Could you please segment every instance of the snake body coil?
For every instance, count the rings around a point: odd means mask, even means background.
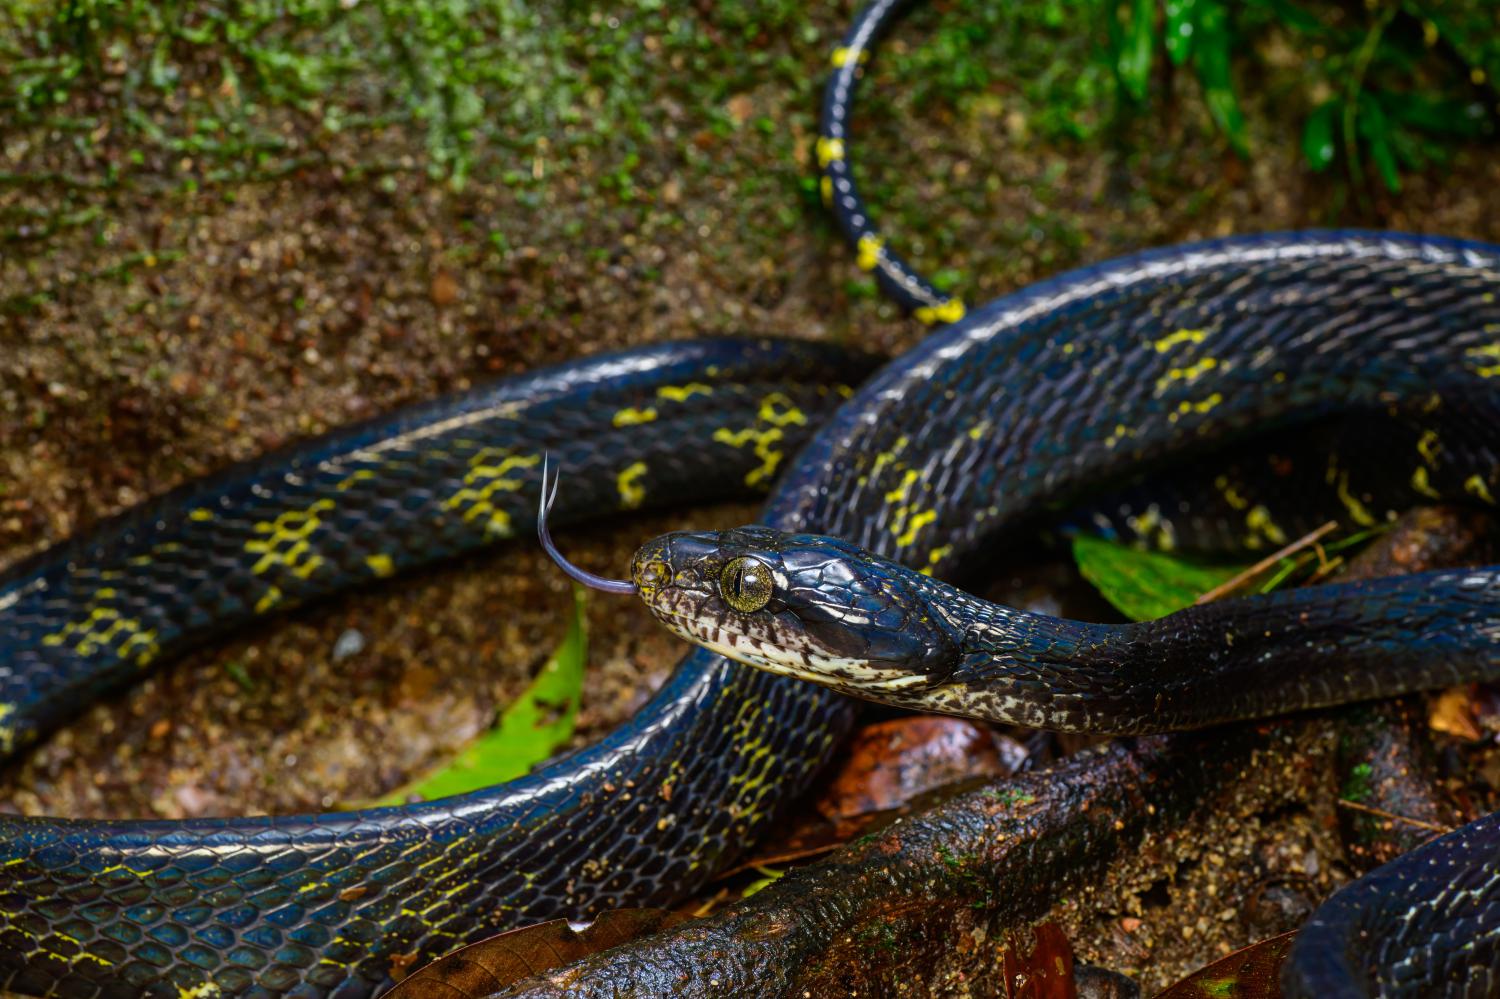
[[[765,826],[776,802],[808,780],[848,713],[831,698],[761,681],[744,671],[702,663],[672,679],[652,705],[598,746],[508,785],[446,801],[352,813],[184,821],[78,821],[0,816],[0,988],[34,996],[368,996],[382,990],[396,969],[495,931],[531,921],[668,898],[707,878]],[[574,520],[668,502],[764,489],[779,463],[868,369],[870,361],[816,345],[729,339],[644,348],[551,368],[344,430],[185,487],[10,569],[0,580],[0,710],[7,747],[23,745],[103,689],[245,620],[532,528],[543,453],[566,459],[575,474],[557,515]],[[808,745],[778,733],[773,754],[759,747],[774,725],[759,715],[789,720]]]
[[[1500,327],[1500,253],[1482,245],[1392,235],[1317,234],[1243,238],[1149,253],[1061,276],[1000,300],[937,334],[865,385],[820,431],[778,488],[764,520],[775,529],[836,535],[936,576],[950,571],[1011,523],[1077,497],[1130,469],[1342,407],[1419,407],[1435,421],[1443,448],[1404,456],[1438,492],[1495,495],[1494,461],[1481,474],[1464,455],[1485,459],[1493,424],[1471,418],[1495,408]],[[701,650],[693,654],[638,719],[595,747],[503,788],[447,801],[344,815],[177,822],[95,822],[10,818],[0,819],[0,981],[22,993],[91,996],[169,996],[212,983],[225,995],[370,996],[409,953],[425,956],[501,925],[674,898],[731,856],[818,767],[850,720],[847,704],[817,687],[751,672]],[[574,467],[589,465],[591,448],[568,451],[558,414],[582,440],[671,387],[682,396],[696,377],[678,366],[654,383],[627,355],[514,383],[505,446],[533,455],[540,443]],[[37,578],[61,594],[69,560],[45,555],[8,576],[5,654],[13,664],[45,655],[47,630],[13,624]],[[593,503],[620,507],[618,474],[637,438],[604,434],[617,451]],[[742,406],[747,431],[790,428],[792,408]],[[529,475],[515,486],[512,527],[530,523],[538,481]],[[185,612],[195,638],[213,629],[215,607],[242,608],[246,594]],[[189,490],[151,524],[192,524],[199,491]],[[267,553],[244,545],[264,533],[249,529],[227,547],[252,570]],[[1363,504],[1376,500],[1340,468],[1329,488]],[[552,386],[545,418],[531,423],[524,400],[536,386]],[[357,470],[379,471],[360,435],[355,466],[329,478],[332,491]],[[302,462],[277,474],[299,491],[320,467]],[[698,411],[697,439],[714,439],[719,415],[711,404]],[[722,363],[711,348],[688,358],[705,372]],[[260,466],[254,478],[275,496],[277,476]],[[104,617],[77,609],[58,629]],[[636,390],[627,402],[609,394],[628,383]],[[393,441],[426,433],[406,423]],[[670,454],[686,454],[675,431]],[[117,627],[111,649],[130,639]]]

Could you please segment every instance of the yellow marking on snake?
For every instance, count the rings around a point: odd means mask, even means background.
[[[919,481],[920,472],[907,468],[899,485],[885,493],[885,501],[894,507],[890,532],[895,535],[899,546],[906,547],[913,543],[918,532],[936,519],[936,512],[930,509],[918,511],[918,503],[908,502],[914,485]]]
[[[379,578],[387,578],[395,574],[395,566],[390,556],[383,554],[377,554],[366,557],[365,561],[368,568]]]
[[[1375,525],[1377,521],[1360,499],[1352,494],[1349,489],[1349,477],[1347,472],[1337,475],[1337,495],[1355,522],[1361,526],[1369,527]]]
[[[933,575],[936,566],[953,551],[953,545],[943,545],[932,549],[928,556],[928,564],[919,570],[922,574]]]
[[[783,432],[779,427],[772,427],[764,430],[751,427],[736,431],[720,428],[714,431],[712,440],[738,448],[753,443],[755,455],[761,460],[762,465],[747,473],[744,480],[747,485],[756,486],[773,476],[783,454],[773,446],[784,437]]]
[[[652,422],[658,418],[658,411],[653,407],[640,408],[626,407],[616,412],[612,419],[612,424],[616,428]]]
[[[833,183],[831,178],[825,175],[821,177],[819,185],[821,198],[825,205],[831,205],[833,201]]]
[[[1231,508],[1237,510],[1244,510],[1249,507],[1249,500],[1239,493],[1237,489],[1227,476],[1221,475],[1215,479],[1214,485],[1221,493]]]
[[[346,491],[361,482],[371,480],[375,478],[374,472],[369,469],[362,468],[356,470],[336,484],[335,488],[339,491]]]
[[[95,594],[87,616],[81,622],[75,621],[69,622],[57,631],[43,637],[42,644],[53,647],[73,643],[73,649],[79,656],[88,657],[104,650],[112,650],[119,659],[133,658],[137,665],[144,666],[154,658],[158,650],[156,629],[145,629],[140,620],[123,616],[118,609],[98,602],[114,595],[114,590],[105,588]]]
[[[1465,481],[1464,485],[1465,491],[1476,497],[1487,504],[1494,505],[1495,501],[1482,477],[1478,474],[1474,474]]]
[[[853,49],[841,46],[833,50],[830,56],[831,65],[837,68],[846,65],[852,55],[858,63],[862,64],[868,61],[870,52],[866,49]]]
[[[256,534],[271,535],[267,538],[247,541],[244,545],[244,551],[261,556],[251,568],[252,573],[260,575],[275,567],[279,567],[305,580],[321,566],[325,559],[312,552],[308,537],[322,525],[321,515],[334,509],[334,501],[327,499],[318,499],[305,509],[285,511],[272,520],[257,523],[251,528]]]
[[[1155,545],[1160,551],[1171,551],[1175,549],[1175,531],[1170,521],[1163,518],[1159,507],[1153,503],[1138,515],[1126,517],[1126,525],[1134,534],[1144,542]]]
[[[114,968],[114,963],[91,952],[83,951],[68,959],[70,963],[74,964],[85,960],[94,962],[105,968]]]
[[[1464,356],[1480,361],[1491,360],[1500,361],[1500,342],[1468,349]],[[1500,376],[1500,363],[1493,364],[1482,364],[1475,367],[1475,373],[1483,378],[1488,378]],[[1486,331],[1490,332],[1490,327],[1486,326]]]
[[[1192,413],[1204,414],[1210,411],[1223,401],[1223,395],[1216,392],[1204,399],[1196,401],[1185,400],[1178,404],[1177,410],[1169,415],[1169,422],[1174,423],[1178,422],[1182,416]]]
[[[210,521],[214,519],[214,515],[212,511],[204,508],[197,508],[190,511],[188,515],[190,520],[198,522]]]
[[[990,429],[992,425],[989,420],[981,420],[969,429],[967,433],[970,439],[977,440],[981,439]]]
[[[669,401],[680,402],[684,401],[696,394],[711,395],[714,387],[703,383],[692,382],[681,386],[661,386],[657,392],[658,397]]]
[[[1185,343],[1200,344],[1205,340],[1207,335],[1203,329],[1180,329],[1153,342],[1152,345],[1157,353],[1165,353],[1177,346]]]
[[[1410,482],[1413,489],[1420,494],[1435,499],[1442,499],[1441,494],[1430,485],[1428,470],[1425,466],[1418,465],[1413,473]]]
[[[825,137],[819,137],[816,143],[816,154],[818,162],[820,168],[825,168],[832,162],[843,160],[845,155],[845,145],[842,139]]]
[[[191,988],[178,986],[178,999],[212,999],[221,995],[221,991],[218,985],[212,982],[206,982]]]
[[[645,462],[639,461],[633,463],[619,473],[617,477],[617,487],[622,505],[628,509],[637,508],[643,501],[646,495],[646,489],[639,484],[639,480],[648,470]]]
[[[257,601],[254,608],[257,613],[264,613],[281,602],[283,594],[279,587],[271,584]]]
[[[897,536],[897,545],[904,547],[913,543],[918,532],[924,527],[935,520],[937,515],[934,510],[929,509],[914,514],[907,520],[905,530],[900,532]],[[894,534],[897,530],[897,525],[893,525],[892,530]]]
[[[127,558],[127,564],[134,566],[144,566],[151,565],[158,556],[177,553],[183,550],[183,546],[180,542],[170,541],[154,545],[147,553]],[[119,579],[119,573],[114,577]]]
[[[1218,366],[1218,360],[1212,357],[1206,357],[1190,365],[1171,368],[1156,382],[1155,393],[1160,396],[1176,382],[1180,381],[1186,384],[1190,384],[1195,380]]]
[[[514,455],[497,448],[485,447],[470,458],[470,470],[465,474],[464,485],[443,503],[447,509],[462,510],[462,519],[467,523],[483,517],[486,533],[493,537],[507,538],[512,535],[510,513],[494,506],[492,499],[497,492],[514,492],[520,488],[522,480],[508,476],[518,469],[536,467],[541,461],[540,455]]]
[[[908,497],[911,487],[919,479],[919,473],[915,470],[908,469],[905,473],[900,485],[886,493],[885,498],[887,503],[895,504],[905,502]]]
[[[779,428],[792,424],[804,426],[808,423],[806,414],[795,405],[790,398],[779,392],[772,392],[763,399],[758,410],[758,419]]]
[[[856,247],[856,263],[859,269],[866,271],[872,270],[878,265],[881,251],[884,244],[883,238],[869,234],[864,234],[859,237]]]
[[[1416,446],[1420,455],[1427,464],[1435,467],[1438,453],[1441,446],[1438,432],[1434,430],[1428,430],[1423,433]]]
[[[15,727],[6,721],[16,713],[17,707],[14,703],[0,703],[0,754],[7,754],[14,749],[16,738]],[[20,862],[25,858],[18,858],[14,862]]]
[[[753,444],[756,457],[760,459],[761,464],[747,473],[744,480],[749,486],[757,486],[767,482],[772,478],[785,454],[775,445],[785,437],[781,428],[792,424],[807,425],[807,416],[782,392],[770,392],[761,402],[757,415],[759,422],[770,425],[765,427],[749,427],[738,430],[720,428],[713,431],[712,440],[738,448]]]
[[[940,322],[945,323],[954,323],[963,318],[966,313],[966,306],[960,298],[951,298],[935,305],[929,306],[921,306],[914,310],[914,316],[921,322],[929,325]]]
[[[1137,434],[1136,430],[1123,424],[1117,424],[1110,436],[1105,439],[1105,446],[1109,448],[1114,448],[1123,440],[1129,437],[1133,437]]]
[[[1262,505],[1257,505],[1247,512],[1245,520],[1247,526],[1254,536],[1262,536],[1273,544],[1278,545],[1284,545],[1288,539],[1284,532],[1274,521],[1268,509]]]

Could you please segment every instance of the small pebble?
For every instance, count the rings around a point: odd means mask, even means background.
[[[347,629],[340,634],[332,650],[332,660],[338,662],[358,654],[366,647],[366,640],[362,633],[355,629]]]

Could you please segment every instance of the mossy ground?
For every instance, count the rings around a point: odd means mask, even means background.
[[[898,352],[924,333],[877,296],[823,216],[809,164],[825,60],[853,11],[850,3],[529,4],[498,0],[248,0],[228,6],[130,0],[11,0],[0,15],[0,538],[6,563],[148,495],[273,445],[484,378],[618,345],[710,332],[749,331],[835,339]],[[1357,223],[1500,240],[1500,162],[1489,147],[1460,148],[1448,169],[1409,177],[1399,200],[1375,190],[1362,200],[1304,169],[1297,155],[1302,59],[1272,34],[1243,68],[1253,159],[1227,153],[1188,84],[1163,76],[1158,111],[1126,121],[1115,114],[1091,28],[1064,3],[951,0],[917,12],[873,65],[853,152],[870,200],[897,248],[974,302],[1067,267],[1152,245],[1230,232]],[[171,816],[305,810],[377,795],[437,761],[486,724],[560,638],[568,591],[533,553],[518,547],[328,607],[181,662],[88,713],[6,776],[0,800],[30,814]],[[593,737],[635,709],[669,670],[677,649],[632,607],[595,600],[593,674],[579,737]],[[597,532],[579,559],[615,566],[665,520]],[[349,628],[369,639],[362,653],[336,662],[332,648]],[[699,525],[747,518],[741,507],[697,516]]]

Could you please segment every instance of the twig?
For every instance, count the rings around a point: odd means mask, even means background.
[[[1337,521],[1329,521],[1312,531],[1275,552],[1198,597],[1194,604],[1203,604],[1222,597],[1232,592],[1282,559],[1320,541],[1326,535],[1337,528]]]
[[[1341,798],[1336,801],[1337,807],[1343,807],[1362,812],[1379,817],[1400,822],[1440,834],[1446,834],[1453,831],[1453,827],[1443,825],[1401,815],[1371,806]]]

